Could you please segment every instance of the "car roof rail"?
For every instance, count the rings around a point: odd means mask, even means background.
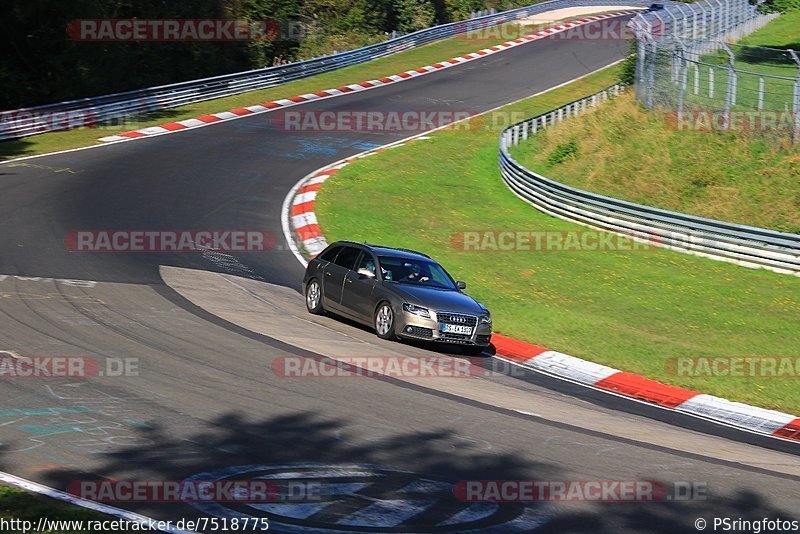
[[[396,250],[419,255],[432,260],[432,257],[426,254],[412,249],[396,247],[385,246],[372,243],[368,243],[367,241],[359,242],[351,240],[340,240],[335,243],[343,243],[359,245],[371,247],[376,248],[382,248],[392,250]]]
[[[397,247],[392,247],[374,244],[364,242],[363,244],[371,247],[391,249],[419,255],[427,258],[432,259],[429,255],[412,249]]]

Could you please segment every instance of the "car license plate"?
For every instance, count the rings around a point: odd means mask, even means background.
[[[472,335],[472,327],[463,325],[456,325],[443,323],[441,326],[441,331],[444,332],[467,335]]]

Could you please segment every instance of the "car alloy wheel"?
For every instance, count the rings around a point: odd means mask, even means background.
[[[306,302],[308,311],[313,314],[318,314],[322,312],[322,298],[321,289],[319,283],[315,278],[308,283],[306,290]]]
[[[375,318],[375,329],[378,336],[383,339],[395,339],[394,328],[394,315],[391,306],[388,302],[383,302],[378,307]]]

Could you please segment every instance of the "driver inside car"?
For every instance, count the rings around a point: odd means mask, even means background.
[[[420,282],[429,281],[430,277],[425,272],[424,274],[421,266],[417,263],[413,263],[406,266],[410,267],[409,273],[404,277],[403,281],[412,282]]]

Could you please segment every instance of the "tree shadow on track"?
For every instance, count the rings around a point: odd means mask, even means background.
[[[711,523],[716,516],[760,521],[764,518],[792,520],[797,511],[777,508],[766,495],[747,490],[747,480],[738,481],[738,490],[726,493],[709,486],[706,499],[652,502],[490,503],[467,504],[454,496],[458,480],[539,480],[602,479],[603,475],[574,477],[546,459],[531,461],[532,454],[521,455],[509,450],[499,450],[477,435],[464,437],[444,428],[423,431],[395,429],[390,421],[383,424],[367,418],[350,423],[309,412],[286,410],[286,414],[263,418],[238,412],[222,414],[203,428],[185,436],[176,435],[170,428],[156,425],[138,428],[140,446],[118,447],[103,456],[102,465],[91,472],[49,470],[36,478],[57,488],[76,487],[75,481],[113,480],[117,481],[252,480],[272,480],[280,484],[282,494],[288,481],[322,488],[318,495],[296,501],[220,502],[216,505],[154,502],[150,499],[108,503],[161,519],[209,517],[225,518],[268,517],[271,530],[282,532],[307,532],[314,528],[366,532],[613,532],[696,532],[694,521],[700,517]],[[353,413],[369,412],[369,406],[353,406]],[[603,473],[602,469],[582,466],[579,471]],[[787,481],[777,479],[782,487],[789,487]]]

